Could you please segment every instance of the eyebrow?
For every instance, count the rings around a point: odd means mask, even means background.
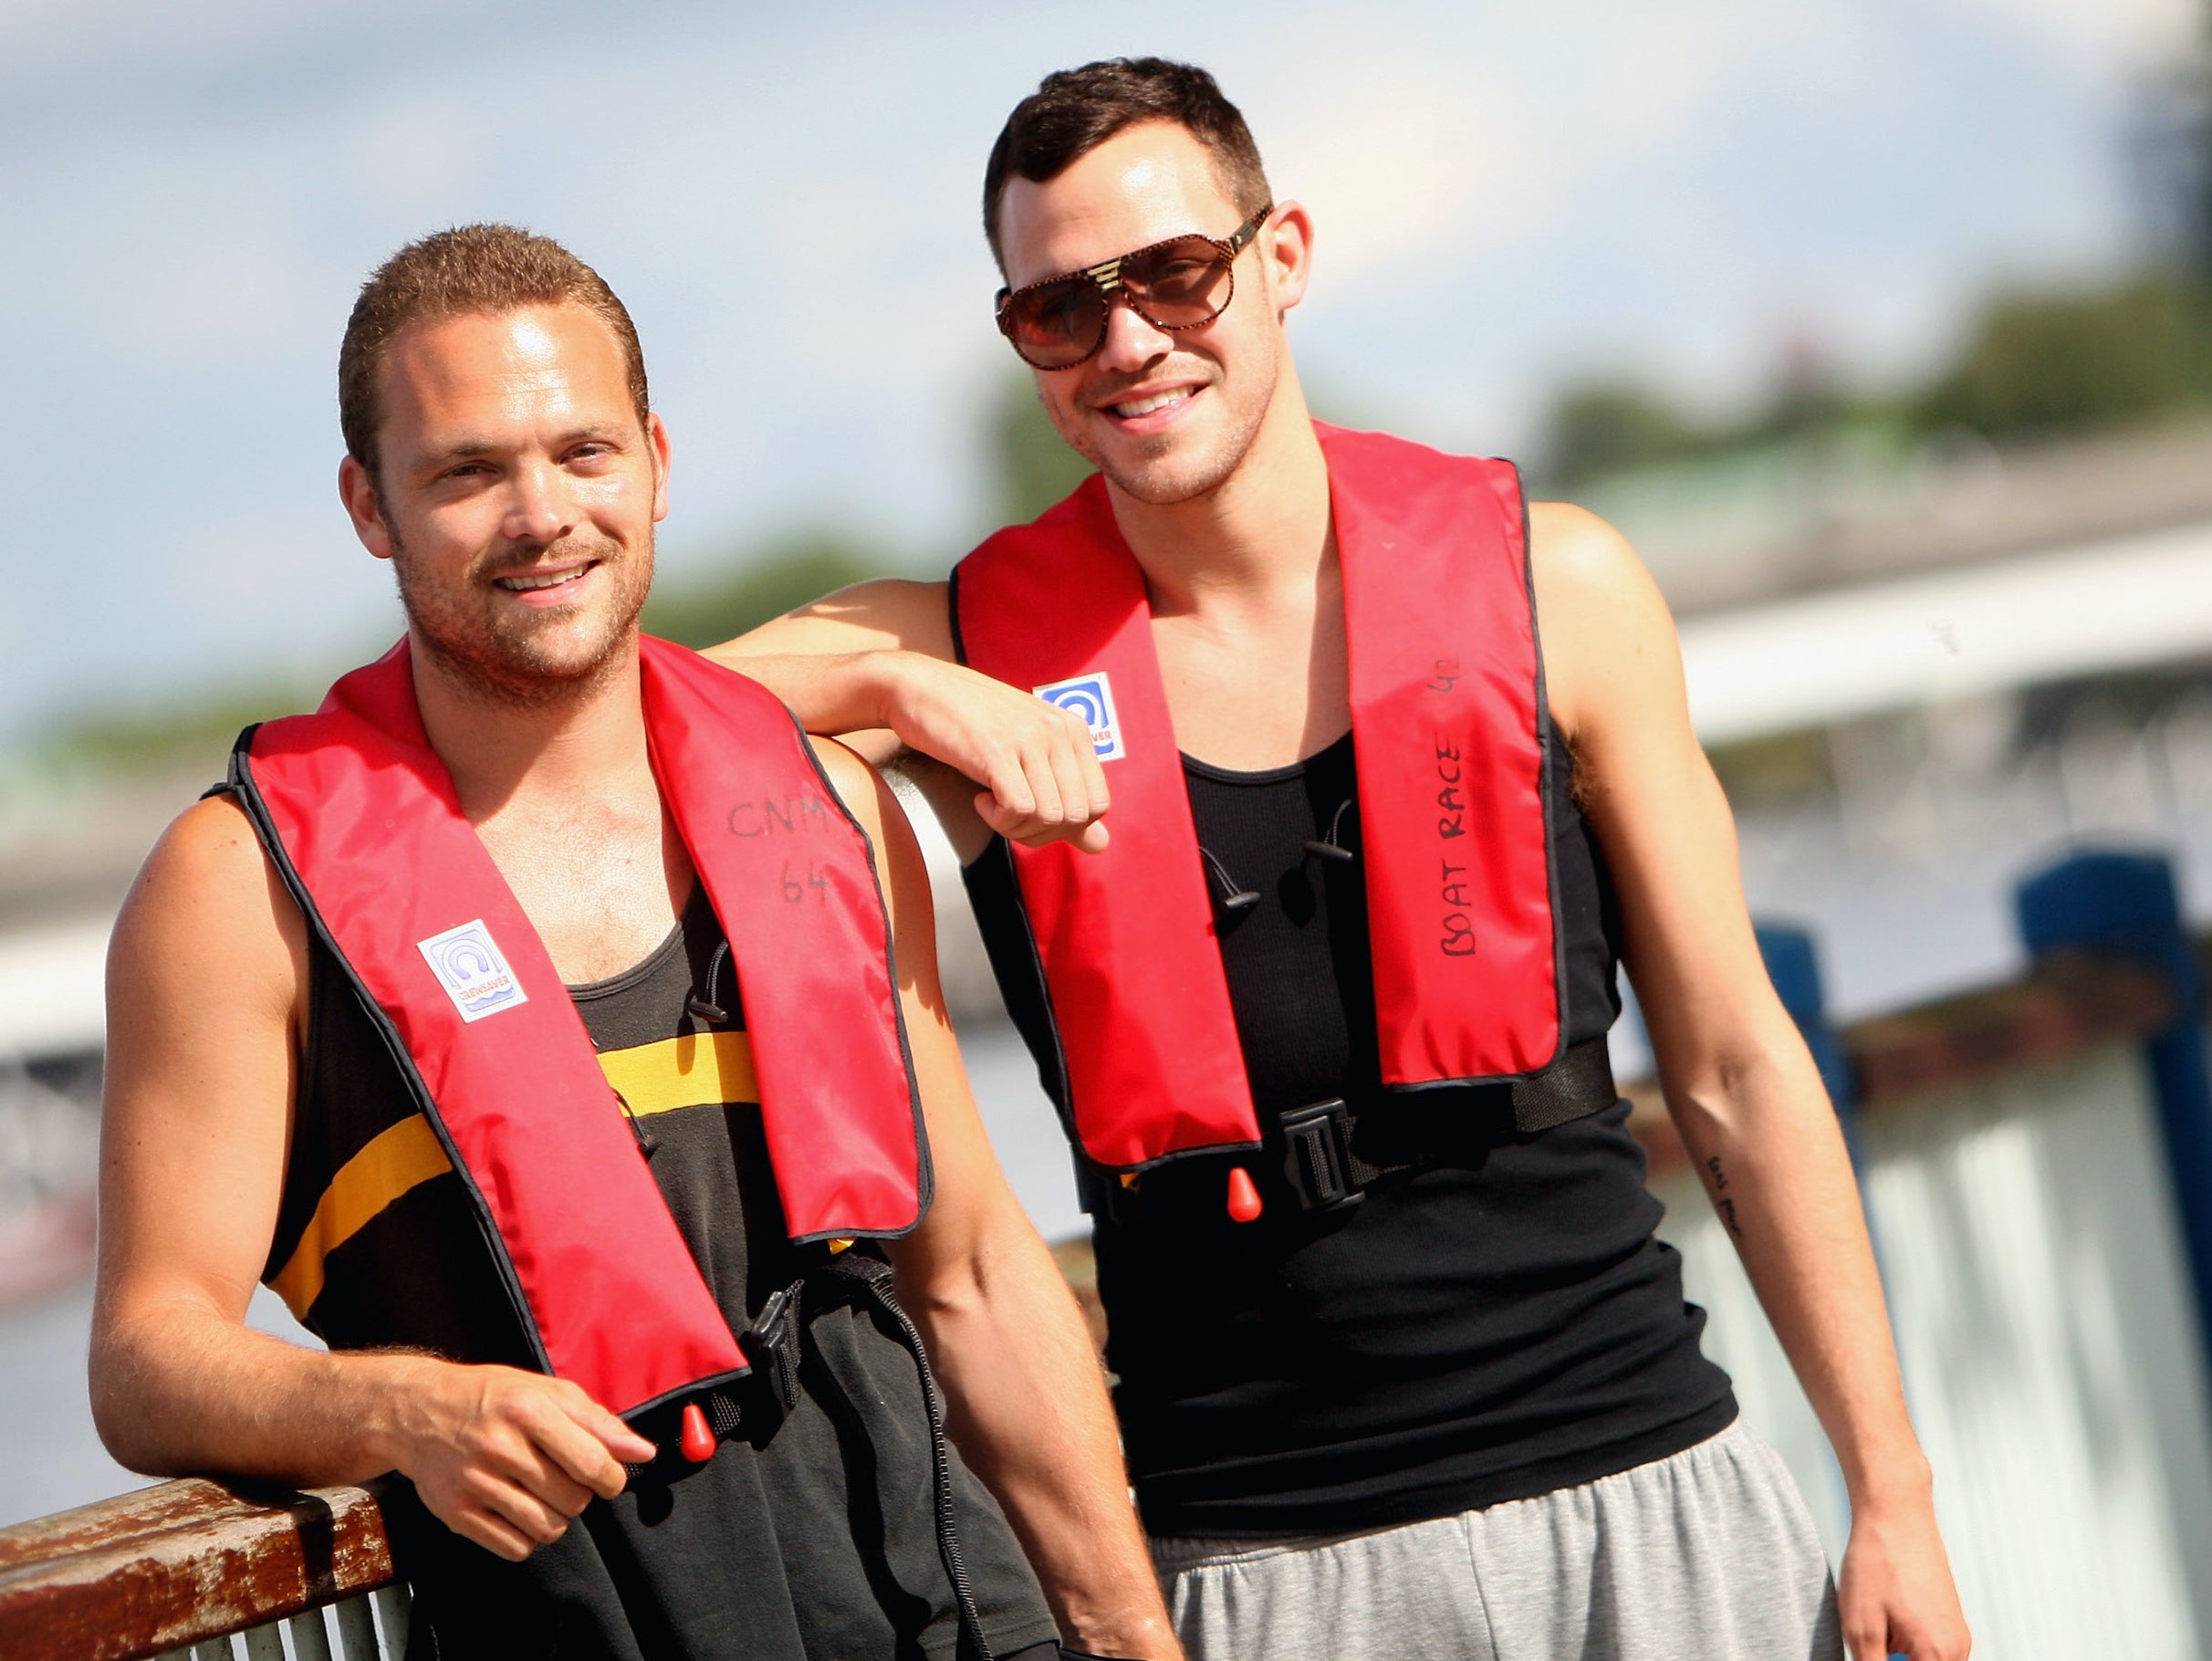
[[[420,465],[423,470],[433,470],[461,460],[499,452],[506,446],[486,436],[465,435],[423,457]],[[567,430],[556,437],[550,447],[558,450],[580,442],[592,441],[620,443],[626,437],[622,428],[591,423]]]

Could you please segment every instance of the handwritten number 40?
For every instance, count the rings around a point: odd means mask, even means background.
[[[788,904],[795,904],[803,903],[809,890],[816,891],[817,901],[824,904],[830,885],[828,874],[819,868],[814,860],[809,859],[803,881],[794,876],[792,862],[787,860],[783,864],[781,879],[782,899]]]

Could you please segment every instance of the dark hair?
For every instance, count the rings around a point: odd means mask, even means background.
[[[1211,74],[1198,67],[1157,57],[1106,59],[1047,76],[1034,93],[1015,106],[993,147],[985,174],[984,225],[995,258],[1005,268],[996,221],[1007,183],[1017,174],[1036,183],[1049,181],[1090,151],[1131,126],[1148,121],[1170,121],[1184,127],[1211,153],[1226,192],[1242,213],[1252,214],[1272,199],[1258,151],[1238,110],[1226,99]]]
[[[551,239],[504,224],[477,224],[442,231],[405,245],[379,266],[363,286],[348,321],[339,358],[339,402],[341,430],[349,454],[376,477],[382,368],[391,342],[408,326],[471,314],[501,315],[529,307],[576,303],[597,316],[615,336],[625,359],[629,389],[642,425],[650,417],[647,379],[635,328],[623,304],[594,270]]]

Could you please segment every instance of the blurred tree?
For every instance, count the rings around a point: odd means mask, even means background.
[[[1024,524],[1069,494],[1093,470],[1090,464],[1066,444],[1047,417],[1028,373],[1005,379],[988,409],[988,443],[994,466],[998,524]]]
[[[1547,421],[1539,471],[1547,483],[1570,486],[1606,474],[1677,458],[1707,448],[1712,439],[1706,430],[1656,395],[1625,383],[1588,383],[1570,389],[1554,402]]]
[[[656,589],[647,602],[642,622],[646,631],[698,649],[718,643],[840,588],[893,571],[898,562],[835,533],[819,532],[779,543],[721,579]]]
[[[1928,428],[1959,424],[1994,439],[2029,437],[2135,420],[2212,399],[2212,300],[2195,285],[2165,274],[2148,274],[2102,288],[2001,291],[1989,300],[1957,359],[1928,389],[1916,413]]]
[[[97,772],[135,773],[196,767],[210,780],[222,777],[232,745],[246,725],[315,708],[321,701],[323,687],[347,666],[341,663],[309,684],[278,677],[202,693],[195,698],[154,698],[141,705],[97,705],[63,719],[37,745],[35,753],[48,764]]]

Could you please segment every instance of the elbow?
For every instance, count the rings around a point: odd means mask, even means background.
[[[1777,1100],[1788,1072],[1786,1059],[1758,1045],[1702,1056],[1696,1064],[1674,1071],[1663,1080],[1669,1110],[1686,1133],[1731,1140],[1741,1135],[1759,1115],[1760,1104]]]
[[[152,1477],[173,1477],[183,1472],[159,1435],[162,1416],[149,1409],[146,1371],[129,1339],[96,1324],[87,1366],[89,1400],[95,1429],[109,1455],[128,1470]]]
[[[131,1409],[131,1392],[118,1375],[111,1358],[103,1354],[102,1347],[95,1345],[89,1371],[90,1405],[95,1429],[108,1454],[127,1469],[144,1475],[160,1477],[173,1474],[162,1468],[158,1455],[146,1433],[146,1415]]]

